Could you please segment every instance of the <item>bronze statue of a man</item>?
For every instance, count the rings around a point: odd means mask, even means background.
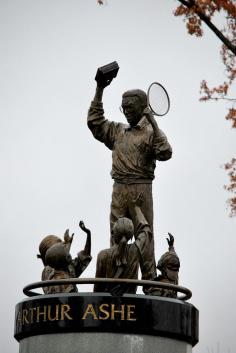
[[[39,250],[40,254],[36,256],[42,260],[44,267],[42,274],[42,281],[51,280],[75,278],[80,276],[85,269],[86,269],[92,258],[91,255],[91,233],[89,229],[87,229],[82,221],[80,221],[79,225],[82,230],[86,233],[87,237],[84,249],[78,253],[76,257],[73,260],[70,254],[70,249],[73,239],[74,234],[69,235],[69,230],[67,229],[64,235],[64,242],[58,237],[54,235],[49,235],[44,238],[41,242],[39,246]],[[77,292],[77,286],[70,284],[66,284],[64,285],[58,285],[54,286],[44,287],[43,288],[45,294],[51,294],[65,292]]]
[[[122,109],[129,125],[112,121],[105,120],[102,99],[104,88],[111,82],[98,82],[95,95],[88,112],[88,126],[95,138],[106,145],[112,152],[112,168],[111,175],[114,180],[112,196],[110,216],[111,238],[111,244],[113,244],[112,233],[113,226],[119,217],[129,217],[128,202],[142,192],[144,202],[142,206],[142,211],[149,225],[153,235],[153,211],[152,188],[152,182],[154,178],[154,172],[156,165],[156,160],[165,161],[171,158],[172,154],[172,150],[166,136],[159,128],[151,112],[147,107],[147,96],[144,91],[137,89],[125,92],[122,97]],[[152,238],[153,248],[154,250],[154,243]]]

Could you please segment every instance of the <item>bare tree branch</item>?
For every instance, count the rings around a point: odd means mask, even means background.
[[[190,9],[193,9],[191,8],[195,7],[195,12],[199,17],[215,34],[228,49],[235,55],[236,55],[236,46],[226,37],[223,34],[211,21],[201,10],[197,5],[194,0],[187,1],[185,0],[177,0],[182,4]]]

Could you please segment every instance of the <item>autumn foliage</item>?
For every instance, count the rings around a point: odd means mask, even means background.
[[[207,81],[203,80],[201,83],[201,92],[203,95],[200,100],[202,101],[213,100],[217,101],[220,100],[225,100],[229,104],[228,111],[226,118],[232,123],[232,127],[236,128],[236,108],[235,110],[236,97],[229,97],[230,89],[236,78],[236,6],[235,1],[225,0],[197,0],[181,1],[182,5],[178,6],[174,14],[177,16],[183,16],[189,34],[198,36],[198,37],[203,35],[203,31],[202,24],[205,23],[216,35],[222,41],[222,46],[220,54],[224,67],[225,77],[225,81],[217,86],[218,87],[209,88]],[[223,28],[219,29],[213,24],[214,16],[220,14],[225,20]]]
[[[220,56],[224,66],[225,80],[217,86],[210,88],[206,80],[202,80],[200,87],[200,93],[202,94],[201,101],[225,101],[227,108],[226,118],[231,124],[232,128],[236,128],[236,96],[230,96],[232,86],[235,84],[236,76],[236,4],[235,0],[190,0],[186,1],[178,0],[181,4],[174,12],[175,16],[182,16],[187,28],[189,34],[199,37],[203,36],[203,23],[212,30],[222,43],[222,46],[220,52]],[[227,171],[229,178],[229,184],[224,188],[233,194],[228,201],[231,216],[236,216],[236,159],[232,158],[231,162],[225,164],[225,170]],[[213,22],[215,17],[220,14],[225,20],[221,29],[217,28]]]
[[[229,185],[225,186],[225,189],[234,194],[235,196],[236,184],[236,160],[234,157],[229,163],[225,164],[225,168],[228,173],[228,174],[230,181]],[[236,197],[231,197],[233,198],[229,198],[228,202],[230,210],[231,210],[231,216],[235,216],[236,214]]]
[[[222,44],[221,49],[219,53],[224,67],[225,78],[224,82],[220,82],[218,86],[210,88],[208,83],[206,80],[202,80],[200,87],[201,96],[200,101],[225,101],[227,110],[226,114],[226,118],[231,124],[232,128],[236,128],[236,94],[234,91],[234,96],[230,96],[232,87],[235,83],[236,79],[236,0],[177,0],[180,4],[174,12],[174,15],[182,17],[186,25],[187,30],[190,35],[194,35],[201,38],[204,34],[204,30],[208,27],[218,38]],[[226,190],[232,193],[232,197],[228,201],[230,208],[230,216],[236,216],[236,159],[232,158],[231,162],[224,164],[229,177],[229,185],[225,186]],[[221,24],[221,28],[219,28],[213,23],[217,21],[217,16],[225,21]],[[101,6],[104,2],[104,0],[96,0]],[[164,5],[164,0],[162,0]]]

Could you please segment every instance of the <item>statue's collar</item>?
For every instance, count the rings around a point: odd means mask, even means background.
[[[149,124],[149,123],[145,116],[143,116],[138,123],[138,124],[132,127],[130,125],[127,129],[127,130],[136,129],[142,129]]]

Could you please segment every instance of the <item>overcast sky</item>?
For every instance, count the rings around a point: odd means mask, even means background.
[[[152,81],[159,81],[167,88],[171,100],[171,108],[168,116],[158,119],[158,124],[166,134],[173,148],[173,159],[157,165],[153,191],[155,219],[155,248],[157,260],[167,248],[166,237],[168,231],[175,235],[176,249],[181,261],[180,284],[194,291],[191,301],[200,310],[200,342],[194,349],[194,353],[235,353],[236,284],[235,279],[236,219],[229,218],[225,200],[229,197],[223,186],[228,180],[222,165],[235,157],[236,145],[235,132],[224,118],[227,106],[223,103],[199,103],[199,88],[201,79],[207,79],[212,86],[224,80],[224,69],[218,54],[220,45],[215,36],[206,29],[203,39],[196,39],[187,35],[184,23],[172,14],[177,2],[173,0],[109,0],[107,5],[98,7],[95,0],[0,0],[0,103],[1,213],[0,232],[1,246],[1,351],[5,353],[18,353],[18,343],[13,339],[14,305],[24,298],[22,288],[27,284],[40,280],[42,265],[36,257],[39,242],[47,234],[63,235],[66,228],[76,233],[72,252],[83,249],[85,237],[77,226],[81,218],[92,231],[92,250],[93,260],[83,276],[94,277],[97,252],[109,245],[109,213],[112,185],[110,176],[111,162],[111,151],[93,138],[86,124],[87,111],[94,94],[95,86],[94,76],[98,67],[115,60],[119,63],[120,69],[118,76],[106,90],[104,96],[104,105],[107,118],[117,121],[125,121],[119,109],[122,94],[126,89],[139,88],[146,90]],[[91,288],[80,287],[80,291]]]

